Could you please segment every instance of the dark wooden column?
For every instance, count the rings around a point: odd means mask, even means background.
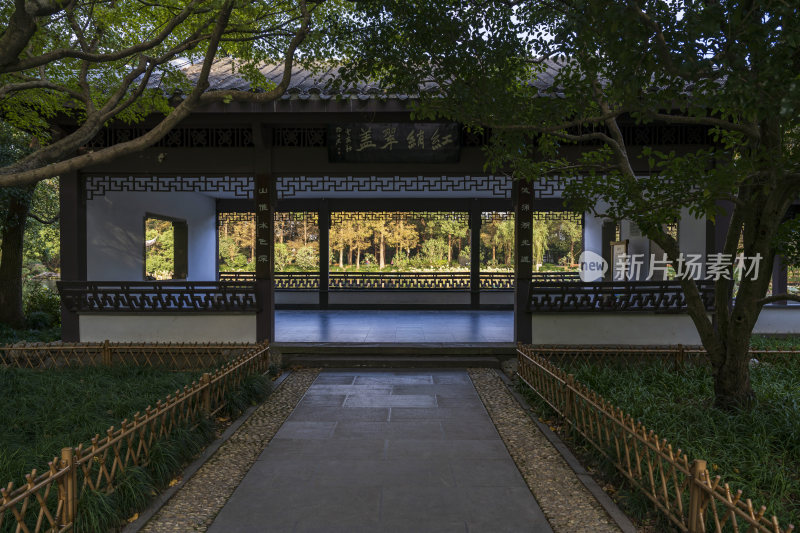
[[[776,255],[773,262],[772,285],[772,295],[786,294],[788,291],[788,271],[781,255]],[[778,305],[787,305],[788,301],[777,302]]]
[[[256,296],[259,306],[259,310],[257,314],[257,341],[274,340],[274,290],[273,277],[274,225],[272,183],[272,176],[265,173],[256,173],[255,179],[254,197],[255,201],[256,235]]]
[[[319,205],[318,214],[319,242],[319,306],[323,309],[327,308],[328,304],[329,270],[330,261],[329,258],[329,233],[331,220],[330,219],[330,211],[327,200],[322,200]]]
[[[528,310],[528,301],[532,272],[532,220],[533,196],[532,189],[527,182],[517,180],[514,186],[515,238],[515,273],[516,277],[514,307],[514,334],[515,342],[532,343],[532,317]]]
[[[470,250],[470,302],[471,308],[476,309],[480,307],[480,273],[481,269],[480,256],[481,207],[479,200],[474,200],[470,203],[469,212],[469,221],[471,249]]]
[[[66,281],[83,281],[87,280],[86,211],[86,202],[82,177],[75,173],[61,175],[59,186],[60,220],[61,280]],[[79,342],[79,318],[77,313],[68,311],[62,303],[61,309],[62,321],[62,340],[69,342]]]

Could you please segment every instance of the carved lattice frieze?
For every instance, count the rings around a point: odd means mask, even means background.
[[[102,196],[107,192],[199,192],[224,193],[231,194],[236,198],[253,199],[253,177],[249,176],[86,176],[85,181],[86,200],[90,200]]]
[[[276,187],[279,199],[325,197],[472,197],[497,198],[507,199],[511,197],[512,180],[509,176],[390,176],[386,177],[372,176],[280,176],[276,178]]]

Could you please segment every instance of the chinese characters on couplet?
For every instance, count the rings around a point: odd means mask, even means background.
[[[717,281],[721,279],[732,280],[739,280],[747,278],[754,280],[758,278],[762,259],[761,253],[751,256],[716,253],[708,255],[704,265],[701,254],[687,254],[681,253],[676,261],[670,261],[664,253],[659,259],[655,254],[651,254],[648,262],[645,262],[645,254],[620,254],[614,266],[614,280],[620,280],[687,279],[696,281],[703,280]]]
[[[257,204],[256,217],[256,264],[257,276],[260,272],[260,277],[268,273],[270,262],[270,231],[269,219],[272,215],[269,202],[269,188],[263,183],[259,183],[256,190],[256,200]],[[264,181],[263,177],[258,180]]]

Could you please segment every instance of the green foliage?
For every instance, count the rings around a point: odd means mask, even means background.
[[[446,264],[447,254],[447,244],[445,240],[441,238],[434,238],[423,241],[421,248],[421,253],[424,259],[429,263],[435,266],[443,265]]]
[[[795,217],[783,223],[779,228],[775,238],[775,245],[778,251],[783,257],[787,264],[796,267],[800,267],[800,215]]]
[[[102,491],[88,490],[82,494],[78,503],[78,515],[75,527],[76,531],[94,531],[99,532],[110,531],[121,522],[121,518],[117,513],[114,495]]]
[[[12,344],[23,341],[30,342],[51,342],[60,340],[61,336],[61,328],[57,326],[46,328],[20,329],[15,329],[5,324],[0,324],[0,345],[8,344]]]
[[[0,397],[5,407],[0,414],[0,479],[21,481],[32,468],[40,468],[60,452],[62,447],[85,442],[97,433],[104,433],[107,428],[132,415],[187,384],[197,377],[198,373],[168,372],[158,368],[118,367],[109,368],[91,367],[75,369],[37,370],[2,367],[0,371]]]
[[[226,398],[226,405],[224,410],[226,414],[233,417],[245,411],[248,407],[258,404],[268,397],[272,390],[272,381],[266,376],[254,374],[245,378],[241,385],[236,389],[229,392]]]
[[[274,249],[274,267],[275,271],[284,271],[289,264],[291,260],[291,255],[288,246],[284,243],[276,243]],[[222,250],[219,251],[222,253]]]
[[[33,192],[31,204],[31,214],[49,223],[44,223],[34,218],[28,218],[24,239],[24,250],[23,277],[39,274],[45,272],[60,273],[60,227],[58,223],[59,205],[59,178],[52,178],[38,183]]]
[[[77,531],[109,531],[124,523],[125,519],[144,509],[157,490],[165,488],[182,467],[193,457],[202,450],[214,435],[213,425],[207,418],[202,418],[195,428],[176,427],[168,438],[156,441],[150,450],[149,463],[145,467],[131,466],[117,475],[113,492],[87,490],[82,494],[78,504]]]
[[[174,252],[174,231],[172,223],[166,220],[152,218],[148,218],[145,223],[145,239],[146,243],[145,262],[145,268],[147,276],[157,279],[172,279],[175,273]]]
[[[37,281],[30,280],[23,283],[23,297],[24,311],[27,318],[34,313],[46,316],[48,317],[47,324],[43,327],[48,327],[60,324],[61,310],[61,303],[60,296],[56,290],[49,288],[42,283]]]
[[[319,259],[315,249],[309,246],[304,246],[297,250],[294,261],[298,268],[304,271],[309,271],[318,269]]]

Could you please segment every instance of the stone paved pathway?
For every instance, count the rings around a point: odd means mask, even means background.
[[[210,527],[209,532],[329,532],[386,531],[409,532],[548,532],[552,531],[495,428],[465,370],[425,370],[403,371],[342,370],[322,372],[239,485]]]

